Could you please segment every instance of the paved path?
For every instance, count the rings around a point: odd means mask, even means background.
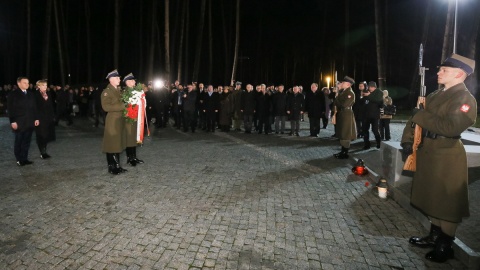
[[[331,127],[321,131],[321,138],[297,137],[235,133],[183,133],[171,128],[153,131],[137,155],[147,163],[129,168],[127,173],[118,176],[108,175],[105,156],[100,151],[102,129],[92,129],[87,123],[57,129],[57,141],[49,146],[50,160],[41,160],[34,142],[29,153],[34,165],[17,168],[13,156],[12,137],[6,118],[0,118],[0,169],[2,173],[0,184],[0,269],[465,269],[459,261],[451,260],[446,264],[437,264],[425,261],[424,254],[428,251],[408,246],[408,236],[426,234],[426,230],[393,200],[380,200],[366,184],[369,179],[351,175],[352,160],[335,160],[332,155],[340,150],[337,141],[331,139]],[[306,136],[308,131],[304,130],[300,134]],[[126,160],[122,153],[122,164]]]

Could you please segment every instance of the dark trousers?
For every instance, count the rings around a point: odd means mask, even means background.
[[[28,160],[28,153],[30,146],[32,135],[34,130],[32,129],[26,130],[28,131],[15,132],[14,153],[17,161],[24,161]]]
[[[174,111],[174,117],[175,127],[180,128],[182,124],[184,116],[183,109],[179,107],[176,107]],[[158,119],[157,120],[158,122]]]
[[[319,134],[320,132],[320,117],[309,117],[310,130],[310,134],[311,136],[315,136]]]
[[[278,133],[279,131],[283,133],[285,130],[285,124],[287,117],[285,116],[276,116],[275,119],[275,132]]]
[[[196,120],[195,111],[184,111],[184,120],[183,125],[184,131],[188,131],[189,127],[191,128],[192,132],[194,132],[196,127]]]
[[[199,119],[199,123],[198,127],[204,130],[206,129],[206,113],[201,110],[198,113]]]
[[[290,121],[291,127],[291,134],[298,134],[299,132],[300,126],[300,122],[301,120],[299,119],[297,120],[292,120]]]
[[[389,140],[391,139],[390,132],[390,120],[392,119],[380,119],[379,127],[380,131],[380,135],[383,140]]]
[[[250,132],[252,131],[253,119],[253,115],[244,115],[244,127],[246,132]]]
[[[71,109],[71,105],[66,106],[68,107],[64,107],[62,108],[57,110],[56,121],[56,123],[57,125],[60,120],[65,120],[70,124],[72,124],[73,123],[71,115],[72,110]]]
[[[257,129],[258,133],[262,133],[262,132],[264,129],[266,134],[270,132],[271,132],[271,126],[269,122],[270,117],[268,116],[259,116],[258,119]]]
[[[356,122],[357,136],[361,135],[362,137],[363,135],[363,120],[359,119],[356,119],[355,122]]]
[[[325,114],[321,117],[323,126],[324,129],[327,127],[329,119],[328,121],[328,118],[326,114]]]
[[[94,105],[95,123],[95,127],[98,127],[100,120],[98,119],[102,118],[102,121],[105,125],[105,117],[106,115],[102,108],[100,104],[96,104]]]
[[[362,124],[363,128],[364,143],[369,144],[369,130],[371,125],[372,131],[373,133],[376,141],[379,142],[381,138],[380,136],[379,129],[379,119],[373,118],[365,118]]]
[[[217,117],[215,112],[206,112],[206,127],[207,131],[211,131],[214,132],[216,127],[216,117]]]

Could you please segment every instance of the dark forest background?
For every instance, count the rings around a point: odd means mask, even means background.
[[[147,82],[157,77],[171,81],[178,79],[183,83],[194,81],[217,85],[230,83],[231,78],[247,83],[285,84],[287,88],[297,84],[307,86],[314,81],[326,86],[326,76],[333,77],[336,71],[339,79],[346,75],[355,77],[356,81],[377,81],[382,89],[388,89],[394,100],[407,106],[414,104],[419,87],[418,64],[419,44],[423,43],[425,50],[423,65],[431,69],[426,74],[427,93],[436,89],[436,66],[452,53],[454,0],[364,0],[180,0],[146,1],[124,0],[2,0],[0,6],[0,84],[14,84],[17,76],[26,75],[32,82],[46,77],[53,84],[72,85],[106,84],[105,75],[112,70],[117,68],[122,76],[132,71],[139,81]],[[458,0],[457,53],[478,60],[479,50],[478,42],[480,0]],[[476,73],[466,81],[469,88],[478,99],[478,78]]]

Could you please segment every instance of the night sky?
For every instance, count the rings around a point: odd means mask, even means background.
[[[355,76],[357,81],[377,81],[374,1],[328,0],[241,0],[241,15],[239,61],[236,79],[245,83],[259,84],[264,83],[284,84],[288,87],[297,84],[306,86],[321,79],[326,87],[325,77],[337,70],[339,79],[345,75]],[[116,67],[123,76],[132,71],[141,82],[150,80],[148,69],[151,41],[155,42],[153,78],[165,77],[164,57],[164,1],[157,1],[154,34],[152,38],[152,1],[120,0],[120,26],[119,65],[114,67],[113,47],[114,39],[114,0],[86,0],[78,1],[54,0],[57,2],[60,39],[65,71],[65,82],[73,85],[94,84],[105,84],[104,76]],[[31,0],[31,37],[30,67],[27,71],[28,43],[28,0],[7,0],[0,3],[0,84],[14,83],[17,76],[26,75],[34,82],[42,77],[42,58],[46,28],[46,0]],[[397,0],[393,1],[381,1],[386,9],[381,13],[384,20],[387,75],[387,87],[394,98],[400,99],[408,96],[408,89],[419,84],[414,79],[418,56],[418,48],[422,40],[428,0]],[[229,84],[232,68],[235,39],[235,1],[207,0],[198,81],[214,85]],[[424,65],[431,69],[427,73],[427,90],[431,91],[436,88],[436,66],[440,63],[448,0],[430,0],[431,16],[426,36]],[[197,44],[201,0],[190,0],[188,13],[188,50],[184,49],[187,39],[184,40],[181,83],[191,82]],[[472,34],[472,22],[480,7],[480,0],[460,0],[458,26],[457,53],[466,55],[472,45],[466,42]],[[186,16],[181,16],[185,0],[170,0],[170,40],[171,80],[176,79],[181,23]],[[48,78],[51,83],[61,84],[57,24],[52,10],[48,64]],[[210,3],[211,7],[213,46],[213,61],[211,79],[209,72],[209,17]],[[91,32],[91,77],[88,71],[87,31]],[[86,1],[90,12],[89,30],[86,25]],[[470,78],[469,86],[476,87],[475,80]],[[478,62],[479,47],[477,38],[476,56]]]

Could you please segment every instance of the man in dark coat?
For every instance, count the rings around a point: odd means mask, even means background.
[[[242,95],[244,94],[244,90],[242,88],[241,90],[242,82],[237,81],[235,84],[235,89],[231,92],[232,96],[233,110],[233,127],[235,131],[241,131],[241,127],[243,120],[243,112],[242,114],[241,109]]]
[[[246,90],[242,95],[241,108],[241,112],[243,113],[244,119],[244,123],[245,133],[249,134],[252,130],[253,118],[255,113],[256,103],[256,92],[253,91],[253,85],[247,83]]]
[[[200,83],[199,86],[197,96],[197,103],[198,119],[199,119],[198,123],[198,127],[202,129],[202,130],[206,130],[206,116],[204,112],[203,113],[203,108],[204,96],[206,92],[206,90],[203,83]]]
[[[171,97],[172,110],[174,118],[174,124],[177,129],[180,129],[183,123],[184,118],[183,105],[183,100],[184,90],[182,85],[178,85],[178,87],[176,90],[172,92]]]
[[[37,111],[34,93],[27,91],[29,84],[28,78],[24,77],[19,77],[17,80],[18,89],[13,91],[8,95],[7,104],[8,114],[11,127],[15,135],[14,152],[17,162],[15,163],[19,166],[29,165],[33,163],[32,161],[28,160],[28,153],[34,128],[40,124]]]
[[[47,143],[56,140],[55,131],[55,118],[53,101],[51,95],[50,91],[47,91],[47,80],[39,80],[36,84],[38,91],[35,92],[35,95],[38,118],[41,124],[35,127],[37,145],[39,149],[41,155],[39,156],[43,159],[47,159],[51,157],[47,152]]]
[[[383,108],[383,93],[377,86],[375,82],[371,81],[368,85],[368,93],[366,90],[363,94],[364,104],[363,108],[364,112],[364,117],[362,125],[363,131],[364,145],[363,149],[366,150],[370,148],[369,131],[370,125],[376,141],[376,147],[380,148],[381,139],[379,131],[380,109]]]
[[[196,114],[197,110],[196,105],[197,107],[197,100],[198,92],[194,89],[192,84],[188,84],[187,87],[187,92],[183,94],[183,103],[184,119],[183,130],[184,132],[188,132],[190,126],[190,128],[192,133],[194,133],[196,128],[197,123],[197,116]]]
[[[105,124],[104,134],[102,146],[102,151],[107,154],[108,172],[116,175],[123,172],[127,171],[120,166],[120,154],[126,147],[126,134],[124,114],[125,106],[122,100],[122,95],[120,87],[120,76],[116,70],[109,72],[106,78],[110,82],[103,91],[101,97],[101,102],[103,110],[107,113]]]
[[[71,111],[69,105],[69,95],[68,90],[60,88],[62,87],[60,86],[56,86],[56,124],[57,126],[59,121],[64,119],[67,121],[67,125],[72,125],[73,121],[71,115]]]
[[[457,227],[464,217],[469,217],[468,186],[468,172],[466,152],[459,135],[476,122],[477,106],[476,101],[464,84],[464,80],[474,72],[475,61],[459,55],[453,54],[442,63],[437,74],[438,84],[443,85],[441,89],[435,91],[426,97],[420,98],[420,102],[425,102],[425,109],[415,109],[412,117],[406,124],[402,138],[402,157],[404,161],[411,152],[414,139],[414,129],[411,123],[421,126],[424,136],[416,153],[416,171],[413,178],[411,192],[411,204],[429,217],[431,223],[430,234],[424,237],[412,236],[408,242],[419,247],[430,247],[434,249],[426,254],[426,259],[437,262],[444,262],[453,257],[452,243],[455,237]]]
[[[258,123],[257,130],[258,134],[262,134],[263,129],[266,135],[270,133],[271,132],[270,128],[271,126],[269,122],[269,120],[271,112],[271,97],[267,92],[266,85],[262,84],[260,87],[261,90],[257,97],[257,111]]]
[[[292,135],[299,136],[299,132],[301,116],[304,112],[304,104],[305,100],[304,96],[301,92],[300,94],[300,90],[299,86],[294,86],[293,89],[293,94],[289,95],[287,99],[287,114],[289,118],[291,125],[291,130],[290,135]]]
[[[207,92],[204,96],[203,111],[205,112],[206,118],[206,131],[209,132],[215,132],[216,124],[216,115],[218,112],[220,106],[219,95],[218,93],[214,92],[213,91],[213,86],[209,84],[207,88]]]
[[[335,133],[340,142],[342,148],[340,153],[334,154],[335,158],[341,159],[345,159],[349,157],[348,153],[350,146],[352,140],[356,139],[356,130],[354,114],[353,115],[352,107],[355,102],[355,96],[353,91],[351,87],[355,83],[354,79],[348,76],[345,76],[341,83],[338,86],[338,93],[334,101],[334,105],[336,113],[334,116],[336,124],[335,125]]]
[[[279,132],[284,135],[285,128],[285,124],[287,116],[287,95],[284,91],[284,86],[279,84],[278,88],[278,92],[276,92],[273,96],[273,111],[275,119],[275,134],[279,134]]]
[[[320,119],[325,116],[325,110],[326,112],[325,103],[325,97],[322,91],[318,91],[318,84],[312,82],[311,87],[311,92],[307,92],[306,95],[305,105],[306,109],[305,109],[308,113],[309,120],[310,126],[310,137],[318,137],[320,132]]]
[[[362,124],[364,119],[365,111],[364,104],[365,106],[365,99],[363,99],[363,96],[364,92],[368,92],[367,86],[368,88],[368,86],[366,81],[362,81],[364,82],[359,83],[358,88],[354,93],[355,93],[355,98],[356,102],[353,106],[353,110],[355,118],[356,124],[357,134],[357,138],[362,138],[363,136]]]

